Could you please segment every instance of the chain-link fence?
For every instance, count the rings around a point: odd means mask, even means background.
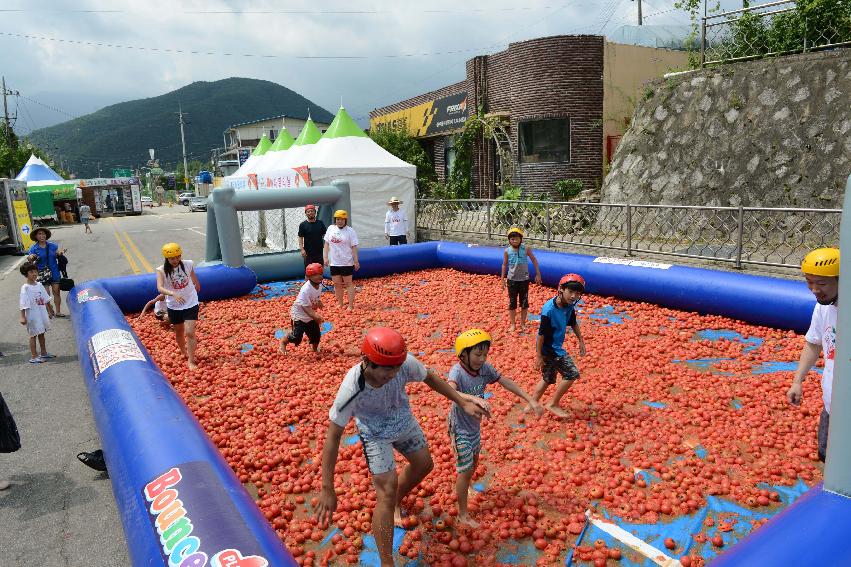
[[[847,3],[840,0],[833,0],[820,2],[787,0],[762,4],[705,16],[701,22],[701,44],[700,61],[701,65],[827,48],[851,44],[851,15],[847,11]]]
[[[503,243],[508,229],[514,225],[523,228],[526,238],[544,247],[558,248],[566,246],[618,250],[627,253],[646,253],[718,261],[740,268],[745,264],[797,268],[804,254],[813,248],[838,245],[841,209],[780,209],[741,207],[716,207],[532,201],[474,200],[440,200],[420,199],[417,204],[417,230],[440,238],[451,239],[473,238]]]
[[[298,250],[298,226],[305,218],[303,210],[299,208],[288,208],[256,211],[242,211],[238,213],[240,231],[242,238],[244,255],[259,254]]]

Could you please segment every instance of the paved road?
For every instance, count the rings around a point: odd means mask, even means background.
[[[22,450],[12,454],[0,454],[0,476],[13,482],[11,489],[0,492],[0,563],[3,567],[58,566],[112,567],[128,564],[126,545],[107,475],[87,468],[76,460],[76,453],[100,447],[79,365],[70,319],[55,319],[47,338],[48,350],[58,356],[53,361],[38,365],[29,364],[28,338],[19,322],[18,297],[23,278],[17,269],[23,258],[0,255],[0,349],[6,356],[0,359],[0,390],[15,416],[22,438]],[[203,259],[206,221],[204,212],[189,213],[185,207],[147,209],[142,216],[104,219],[92,223],[93,234],[85,235],[80,225],[54,228],[52,240],[68,250],[68,273],[78,283],[90,279],[152,271],[160,261],[160,247],[169,240],[181,243],[186,258]],[[67,313],[64,292],[62,312]]]

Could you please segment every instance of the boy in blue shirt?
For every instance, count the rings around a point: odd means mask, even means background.
[[[581,298],[585,290],[585,281],[580,275],[571,273],[562,277],[558,285],[558,294],[543,305],[539,330],[536,342],[536,358],[535,367],[542,371],[542,380],[536,388],[533,397],[537,402],[541,399],[548,386],[556,383],[556,375],[561,374],[563,379],[556,389],[552,402],[547,408],[560,417],[567,417],[567,413],[562,410],[559,404],[561,399],[579,377],[579,372],[573,360],[564,349],[563,345],[568,325],[577,337],[579,348],[579,356],[585,356],[586,349],[575,311],[575,305]]]

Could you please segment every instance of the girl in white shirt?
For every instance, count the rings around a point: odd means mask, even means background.
[[[348,294],[348,310],[354,310],[355,288],[352,282],[353,271],[359,270],[358,251],[358,239],[354,229],[347,225],[348,213],[344,210],[337,210],[334,214],[335,224],[327,228],[324,238],[324,264],[330,268],[335,294],[340,307],[345,306],[344,295],[344,288]]]
[[[198,293],[201,287],[194,270],[194,263],[190,260],[182,260],[182,249],[177,243],[168,243],[161,248],[165,259],[163,266],[156,269],[158,291],[165,296],[168,319],[173,326],[178,346],[182,354],[188,361],[188,366],[191,371],[197,369],[195,354],[197,344],[195,329],[198,317],[199,306]]]

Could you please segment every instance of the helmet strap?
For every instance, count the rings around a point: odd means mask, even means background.
[[[468,373],[473,376],[478,376],[479,372],[472,369],[469,364],[470,351],[472,347],[467,347],[459,356],[459,362],[464,370]],[[466,351],[466,360],[463,358],[465,353]]]

